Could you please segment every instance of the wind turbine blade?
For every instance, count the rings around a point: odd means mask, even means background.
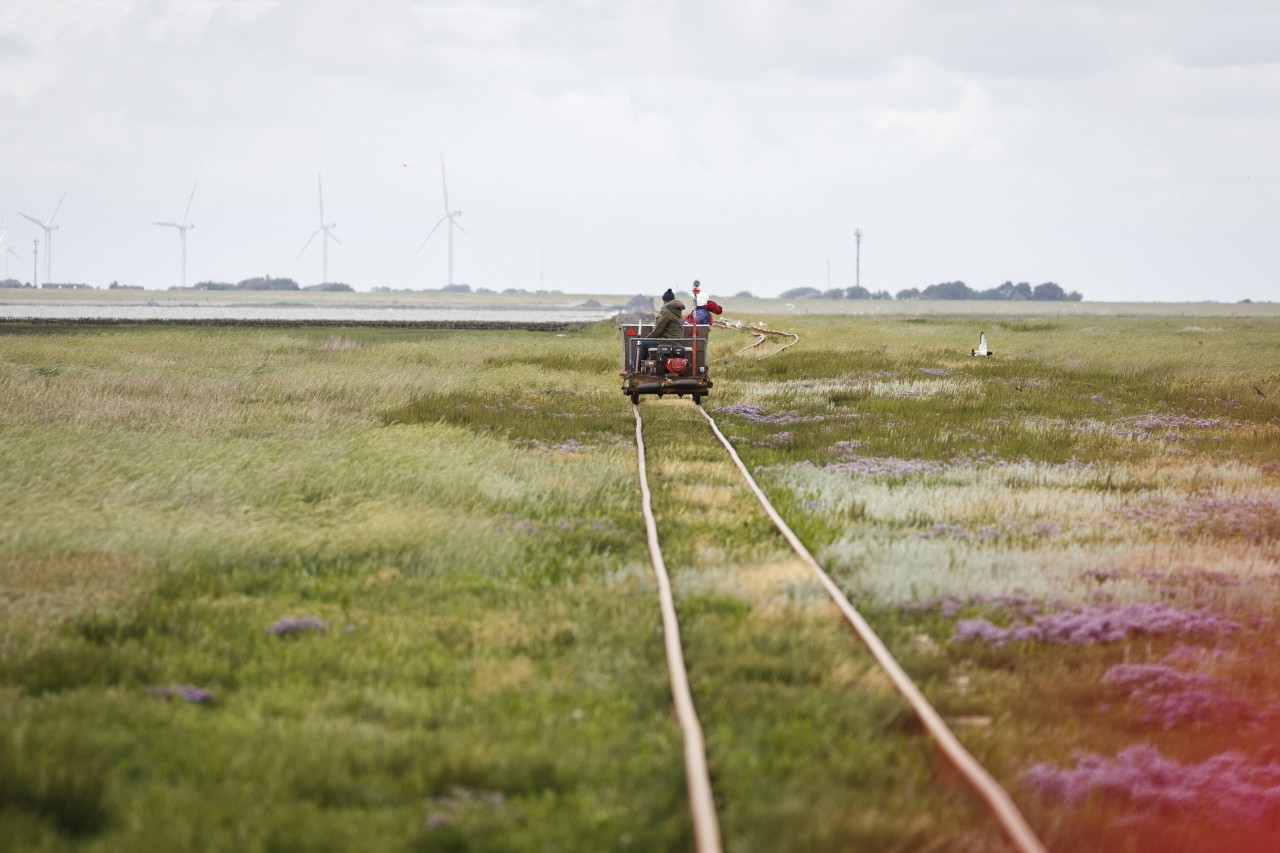
[[[21,212],[18,212],[20,216],[21,216],[36,224],[42,228],[47,228],[46,224],[37,219],[36,218]]]
[[[439,227],[442,224],[450,218],[448,216],[444,216],[433,226],[415,252],[415,255],[419,253],[426,244],[430,237]]]
[[[181,226],[177,223],[167,222],[152,222],[153,225],[168,227],[172,227],[177,228],[181,230]]]
[[[447,216],[449,209],[449,205],[447,191],[447,184],[445,178],[445,169],[443,155],[441,155],[441,164],[442,186],[444,203],[444,207]]]
[[[310,244],[316,235],[317,235],[326,229],[320,228],[311,234],[294,260],[298,260],[302,255],[305,250]]]
[[[450,216],[449,218],[452,226],[457,228],[464,233],[468,233],[465,228],[464,228],[457,222],[455,217]]]
[[[186,224],[190,209],[198,185],[198,181],[197,184],[193,185],[193,189],[191,193],[185,210],[181,222],[184,226]]]
[[[328,237],[332,238],[333,240],[341,245],[342,241],[333,234],[329,227],[325,227],[324,230]]]
[[[67,193],[64,192],[48,221],[48,226],[52,226],[54,220],[57,214],[58,213]]]
[[[322,178],[319,172],[318,175],[319,206],[320,221],[323,227],[324,214],[323,205],[323,199]]]
[[[4,251],[8,253],[21,260],[21,256],[11,247],[6,247]]]

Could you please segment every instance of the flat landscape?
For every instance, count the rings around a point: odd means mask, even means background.
[[[0,840],[17,850],[683,850],[694,843],[640,504],[632,405],[619,391],[620,336],[609,321],[564,332],[0,325]],[[1280,848],[1280,625],[1280,319],[1274,304],[1167,306],[920,304],[726,299],[726,317],[800,335],[786,351],[735,328],[711,332],[713,391],[704,402],[766,492],[977,759],[1003,784],[1050,850],[1270,850]],[[807,570],[787,549],[688,399],[642,401],[651,487],[727,850],[1000,850],[1002,832],[957,779]],[[970,357],[981,329],[995,355]]]

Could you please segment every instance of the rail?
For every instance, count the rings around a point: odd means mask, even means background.
[[[812,570],[838,609],[933,739],[944,756],[988,808],[1015,849],[1021,853],[1045,853],[1046,849],[1009,795],[962,744],[870,626],[772,505],[712,416],[699,406],[700,412],[772,522],[799,558]],[[649,550],[658,584],[668,668],[676,714],[683,735],[686,772],[697,850],[702,853],[721,850],[721,840],[708,771],[703,733],[695,711],[685,665],[670,580],[661,551],[646,472],[642,422],[639,406],[632,406],[635,419],[640,481]]]

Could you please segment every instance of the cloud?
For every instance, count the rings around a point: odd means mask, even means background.
[[[769,292],[821,278],[828,251],[836,269],[851,267],[849,233],[864,229],[863,282],[891,290],[960,278],[977,286],[1049,278],[1087,294],[1126,287],[1168,288],[1215,280],[1223,262],[1193,239],[1204,211],[1225,234],[1274,233],[1275,215],[1264,188],[1279,177],[1272,152],[1280,141],[1280,11],[1259,0],[1131,0],[1028,3],[1011,0],[408,0],[273,2],[261,0],[8,1],[0,13],[0,182],[15,204],[40,207],[70,189],[58,257],[78,279],[167,284],[173,264],[145,223],[174,215],[197,179],[191,278],[284,274],[313,225],[315,176],[321,170],[344,244],[330,259],[336,276],[346,263],[370,277],[365,286],[435,281],[439,246],[411,254],[439,213],[438,154],[448,157],[451,200],[466,211],[467,236],[456,244],[458,273],[477,285],[528,284],[528,264],[544,247],[560,286],[672,284],[695,266],[740,289]],[[1233,237],[1233,274],[1257,282],[1275,253]]]
[[[0,58],[11,59],[24,59],[30,57],[34,52],[30,41],[18,34],[0,32]]]

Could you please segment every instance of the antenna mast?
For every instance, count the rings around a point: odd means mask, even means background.
[[[855,265],[855,285],[860,287],[860,247],[862,239],[862,233],[860,229],[855,229],[856,256]]]

